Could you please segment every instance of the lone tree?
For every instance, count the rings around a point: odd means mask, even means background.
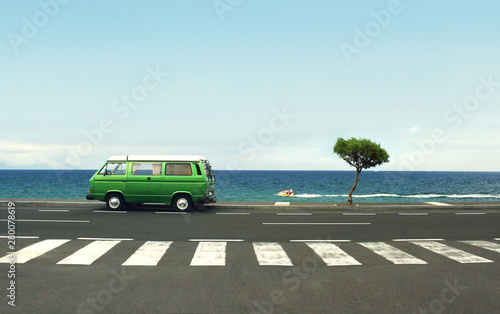
[[[359,175],[362,170],[377,166],[389,161],[389,155],[385,149],[381,148],[380,144],[377,144],[367,139],[361,138],[357,139],[353,138],[346,140],[342,138],[338,138],[333,150],[337,154],[350,165],[356,168],[356,175],[354,184],[348,195],[348,205],[352,205],[352,195],[357,185]]]

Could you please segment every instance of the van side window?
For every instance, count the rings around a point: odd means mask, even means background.
[[[197,172],[197,175],[199,176],[203,175],[201,173],[201,170],[199,164],[195,164]]]
[[[189,163],[167,163],[166,166],[165,174],[168,175],[192,176],[192,171],[191,164]]]
[[[132,175],[160,175],[161,173],[161,163],[133,163],[132,168]]]
[[[99,175],[124,175],[126,174],[126,170],[127,164],[125,163],[109,163],[103,167],[99,173]]]

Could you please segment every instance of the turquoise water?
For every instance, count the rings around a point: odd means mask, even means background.
[[[500,201],[500,173],[468,172],[383,172],[365,171],[360,174],[359,181],[353,196],[354,202],[419,202],[438,201],[442,202],[451,201]],[[229,201],[248,200],[311,202],[343,202],[347,200],[347,195],[354,182],[355,171],[218,171],[217,194]],[[275,195],[278,191],[292,188],[296,196],[292,198]]]
[[[500,201],[500,172],[407,172],[365,171],[360,174],[359,182],[353,196],[355,202],[419,202],[436,201],[440,202],[481,201]],[[281,201],[304,202],[344,202],[356,176],[354,171],[220,171],[216,172],[216,192],[218,201],[255,201],[262,202]],[[61,198],[74,199],[84,199],[88,191],[88,181],[95,171],[91,170],[0,170],[0,198],[24,198],[47,199]],[[276,195],[279,191],[293,188],[296,197],[284,197]]]

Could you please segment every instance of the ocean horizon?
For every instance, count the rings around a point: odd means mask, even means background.
[[[353,196],[354,202],[436,202],[500,201],[500,172],[440,171],[380,171],[368,170],[361,172],[358,184]],[[216,193],[218,201],[271,202],[279,201],[302,202],[343,202],[347,200],[347,195],[354,182],[355,171],[343,170],[336,171],[322,170],[214,170],[216,177]],[[53,199],[84,199],[89,189],[88,181],[97,170],[0,170],[0,198]],[[294,189],[295,197],[284,197],[276,194],[285,189]]]

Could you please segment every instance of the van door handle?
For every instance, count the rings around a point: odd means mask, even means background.
[[[147,177],[147,180],[151,180],[151,177]]]

